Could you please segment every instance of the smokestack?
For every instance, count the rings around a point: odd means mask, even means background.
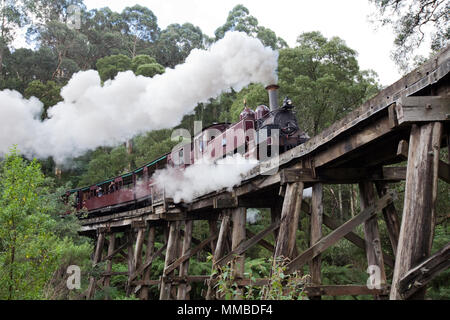
[[[278,92],[279,86],[274,84],[266,87],[267,92],[268,90],[269,98],[269,102],[270,110],[273,111],[278,109],[279,108],[278,101]]]

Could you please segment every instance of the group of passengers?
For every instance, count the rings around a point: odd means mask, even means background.
[[[116,191],[116,183],[115,185],[114,181],[111,181],[110,185],[108,187],[109,193],[112,193]],[[103,195],[103,188],[99,186],[98,186],[96,190],[96,193],[98,197],[102,197]]]

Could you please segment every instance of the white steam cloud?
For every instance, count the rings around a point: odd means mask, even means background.
[[[259,161],[246,159],[238,153],[232,157],[228,157],[219,160],[215,163],[210,160],[204,158],[182,171],[171,167],[156,172],[153,178],[159,187],[164,187],[166,197],[173,198],[174,203],[185,202],[190,202],[195,198],[209,193],[218,190],[226,189],[231,191],[232,187],[241,183],[245,174],[255,167]]]
[[[103,85],[97,72],[92,70],[77,73],[62,90],[63,101],[48,110],[49,119],[42,122],[38,119],[44,105],[36,98],[25,99],[17,92],[8,90],[0,91],[0,155],[5,153],[14,143],[26,155],[42,158],[53,156],[58,163],[100,146],[114,146],[140,133],[165,128],[170,128],[178,125],[184,115],[192,112],[197,104],[216,97],[232,88],[238,91],[251,83],[275,84],[278,53],[263,45],[259,40],[238,32],[230,32],[208,50],[192,50],[185,63],[152,78],[134,75],[131,71],[118,74],[114,80],[108,81]]]

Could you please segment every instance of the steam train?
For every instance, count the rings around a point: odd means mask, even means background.
[[[276,149],[281,153],[307,141],[310,137],[299,128],[292,102],[287,96],[280,108],[278,104],[278,85],[271,85],[266,88],[269,95],[269,107],[262,105],[258,106],[254,111],[245,105],[238,122],[233,124],[227,123],[216,123],[204,129],[193,137],[191,142],[175,147],[172,151],[129,173],[98,183],[94,185],[68,191],[65,196],[67,200],[71,194],[75,194],[74,206],[77,211],[89,212],[89,216],[108,212],[108,213],[152,205],[161,197],[161,190],[154,187],[153,175],[155,171],[168,167],[172,167],[182,170],[188,166],[194,164],[199,157],[205,156],[215,161],[228,155],[239,153],[247,157],[251,152],[259,156],[258,148],[264,143],[267,147],[269,153]],[[275,131],[277,136],[272,136]]]

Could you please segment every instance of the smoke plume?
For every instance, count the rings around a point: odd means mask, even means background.
[[[218,190],[226,189],[231,192],[232,187],[241,183],[244,175],[252,169],[258,164],[257,160],[250,160],[246,159],[239,154],[237,154],[232,157],[228,157],[219,160],[215,163],[208,159],[204,158],[182,171],[170,167],[156,172],[153,178],[158,186],[164,187],[166,196],[174,199],[174,203],[185,202],[190,202],[197,197]]]
[[[152,78],[134,75],[131,71],[119,73],[114,80],[107,81],[103,85],[97,72],[93,70],[76,73],[61,92],[63,100],[48,110],[49,119],[41,122],[39,118],[43,105],[37,98],[25,99],[17,92],[8,90],[0,91],[0,156],[14,144],[26,155],[44,158],[51,156],[59,163],[101,146],[115,146],[138,134],[154,130],[173,127],[179,124],[183,116],[193,111],[197,104],[216,97],[232,88],[237,91],[251,83],[260,83],[267,84],[276,83],[277,52],[263,45],[259,40],[238,32],[229,32],[223,39],[212,45],[209,50],[193,50],[187,58],[185,63]]]

